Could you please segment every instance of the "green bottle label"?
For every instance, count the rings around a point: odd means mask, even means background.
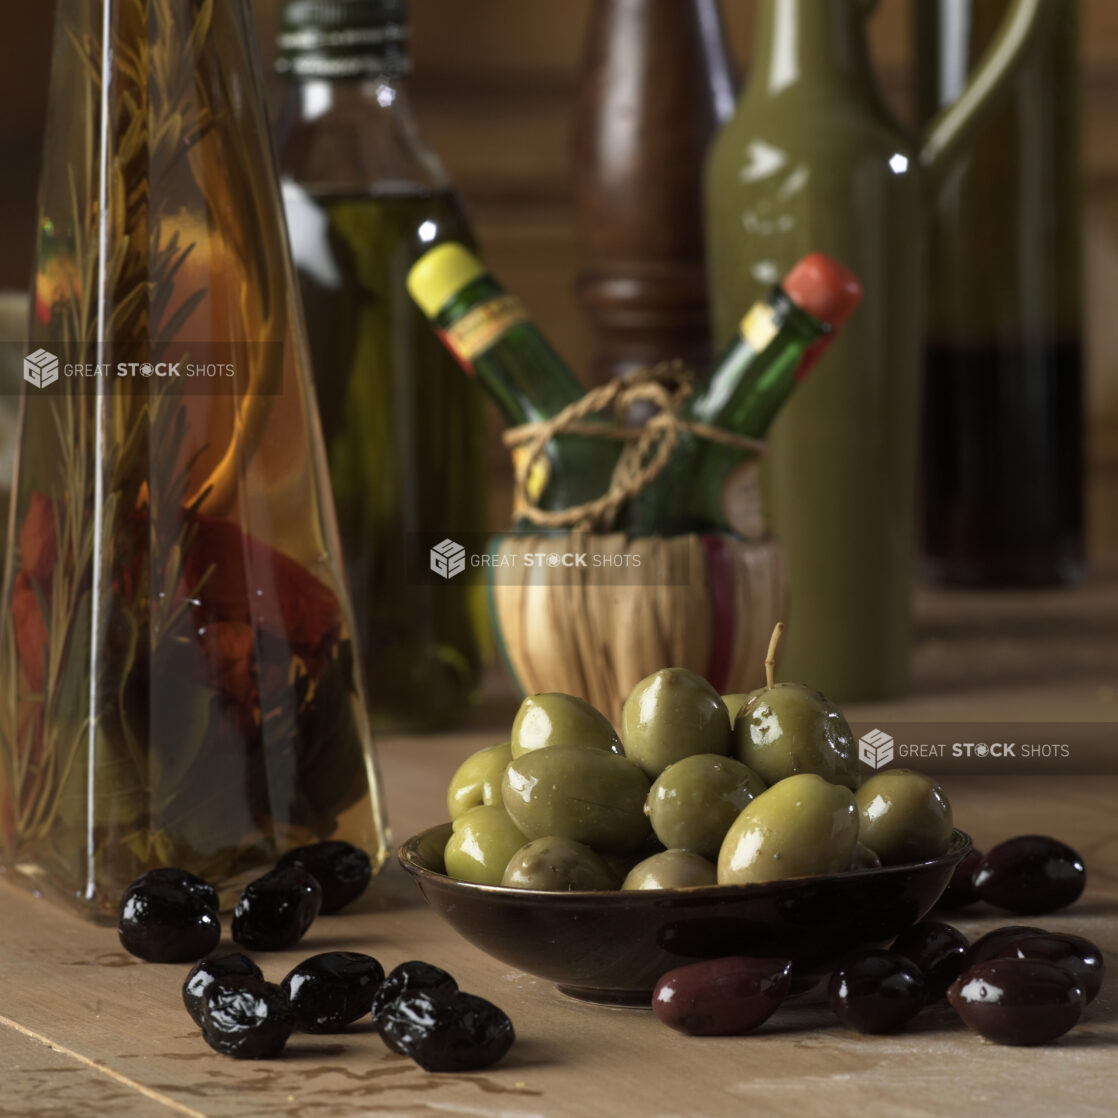
[[[494,345],[509,329],[528,320],[527,311],[517,298],[509,294],[502,294],[473,308],[452,325],[441,331],[444,342],[467,372],[473,374],[473,361]]]

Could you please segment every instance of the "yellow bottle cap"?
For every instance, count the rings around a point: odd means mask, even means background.
[[[428,251],[412,266],[407,279],[407,287],[413,299],[428,318],[433,318],[449,300],[474,280],[486,273],[486,269],[478,258],[459,243],[444,243]]]

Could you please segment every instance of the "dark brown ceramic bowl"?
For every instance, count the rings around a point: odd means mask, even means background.
[[[958,829],[946,854],[924,863],[749,885],[696,887],[683,890],[548,892],[479,885],[450,878],[444,873],[443,850],[452,830],[449,822],[418,834],[401,846],[398,860],[415,879],[427,902],[466,939],[498,960],[555,983],[562,992],[585,1000],[647,1005],[657,980],[670,969],[701,959],[730,955],[776,956],[792,959],[796,989],[804,991],[829,972],[843,955],[856,948],[885,945],[923,916],[945,890],[955,866],[972,845],[968,836]]]

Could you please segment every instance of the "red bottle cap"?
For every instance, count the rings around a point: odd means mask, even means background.
[[[836,329],[842,325],[861,301],[863,290],[861,284],[851,271],[834,259],[816,251],[804,257],[788,272],[781,285],[789,299],[807,313]]]

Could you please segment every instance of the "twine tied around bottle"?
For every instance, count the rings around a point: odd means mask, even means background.
[[[679,415],[680,410],[693,391],[694,377],[684,364],[677,360],[635,369],[585,393],[581,398],[546,420],[519,425],[504,432],[503,442],[513,453],[514,475],[514,507],[516,515],[543,529],[611,530],[622,506],[646,488],[666,467],[682,433],[759,456],[765,455],[767,443]],[[614,468],[609,485],[601,497],[581,504],[554,510],[541,509],[530,482],[533,468],[544,456],[548,442],[560,435],[612,439],[626,443]],[[623,418],[637,405],[651,406],[655,411],[638,427],[623,422]],[[611,412],[614,421],[585,422],[590,415]]]

